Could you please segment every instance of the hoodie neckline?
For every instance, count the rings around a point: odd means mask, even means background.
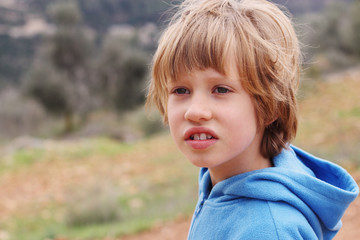
[[[205,168],[201,169],[200,176],[200,194],[206,199],[214,203],[220,203],[243,198],[277,202],[282,201],[301,209],[304,215],[310,210],[316,213],[324,224],[330,229],[338,227],[339,222],[344,212],[350,203],[355,199],[359,192],[357,184],[347,172],[342,167],[314,156],[291,145],[289,149],[285,149],[277,156],[273,158],[274,167],[257,170],[237,175],[222,181],[212,187],[209,171]]]

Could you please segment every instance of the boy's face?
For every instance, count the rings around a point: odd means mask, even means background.
[[[179,148],[190,161],[196,166],[209,168],[211,176],[221,174],[220,178],[224,179],[240,173],[262,168],[270,161],[263,158],[260,153],[260,145],[263,134],[263,130],[258,129],[255,109],[250,95],[243,89],[236,71],[230,71],[229,76],[225,76],[210,68],[205,70],[195,70],[188,74],[184,74],[175,82],[169,83],[169,95],[167,107],[169,127],[173,138]]]

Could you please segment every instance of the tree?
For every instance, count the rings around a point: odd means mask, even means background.
[[[77,6],[74,2],[68,1],[64,2],[57,2],[49,6],[48,12],[56,27],[55,33],[45,40],[34,64],[27,77],[26,92],[30,94],[37,100],[47,109],[49,113],[56,115],[60,114],[64,116],[65,122],[64,130],[67,132],[72,131],[74,126],[74,115],[79,114],[84,120],[92,104],[91,91],[92,82],[89,76],[88,61],[91,50],[91,40],[85,33],[84,28],[80,25],[81,15]]]
[[[56,3],[50,6],[48,11],[56,26],[56,33],[52,36],[51,41],[52,48],[50,57],[54,66],[60,70],[67,72],[69,74],[75,74],[76,70],[84,66],[88,55],[89,47],[89,42],[80,23],[81,19],[81,15],[77,6],[74,2],[67,1]]]
[[[358,58],[360,58],[360,44],[359,46],[360,40],[360,17],[359,13],[360,9],[360,0],[356,0],[352,5],[351,10],[352,8],[351,14],[352,30],[351,28],[352,36],[352,46],[354,51]]]
[[[70,105],[67,100],[66,92],[66,88],[65,84],[62,84],[63,80],[66,76],[52,69],[51,66],[44,67],[43,65],[36,64],[31,70],[28,77],[28,81],[26,82],[26,86],[27,92],[42,104],[46,110],[51,112],[55,115],[61,114],[66,112],[70,112]],[[43,80],[46,79],[46,81]]]
[[[73,127],[73,121],[72,117],[71,106],[67,96],[69,87],[64,80],[67,76],[56,71],[50,66],[43,62],[42,64],[38,63],[34,64],[27,76],[24,87],[27,95],[31,96],[37,101],[50,113],[56,116],[62,115],[64,118],[64,131],[67,132],[71,131]]]
[[[311,58],[316,57],[321,63],[322,71],[333,71],[337,69],[345,68],[357,63],[359,61],[360,53],[359,40],[360,42],[360,16],[358,13],[360,10],[360,1],[358,0],[350,3],[346,2],[337,2],[330,5],[320,14],[317,14],[312,21],[312,26],[313,32],[308,32],[309,38],[305,45],[308,46],[307,52]]]
[[[145,92],[144,81],[147,74],[147,59],[143,54],[131,47],[129,47],[129,44],[120,37],[112,36],[106,36],[96,68],[98,78],[100,84],[98,88],[106,106],[113,108],[119,111],[127,110],[132,108],[139,104],[143,103]]]
[[[125,110],[130,109],[144,102],[145,99],[144,94],[145,87],[144,86],[144,82],[147,71],[146,59],[140,55],[136,55],[136,54],[124,60],[122,67],[123,72],[118,82],[117,93],[115,97],[115,102],[117,109],[121,110]]]

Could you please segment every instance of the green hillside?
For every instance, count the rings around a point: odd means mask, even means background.
[[[48,7],[59,0],[14,0],[7,3],[0,2],[0,85],[11,83],[19,84],[24,74],[30,67],[35,54],[43,36],[43,32],[39,35],[32,35],[24,37],[13,37],[13,29],[18,26],[17,32],[23,33],[27,31],[21,28],[29,24],[30,20],[37,19],[43,19],[45,24],[53,24],[49,16]],[[137,27],[145,26],[148,23],[154,23],[158,26],[164,24],[169,16],[166,11],[174,5],[178,4],[181,0],[113,0],[73,0],[79,7],[82,18],[82,23],[93,31],[96,36],[96,43],[99,44],[111,26],[122,24]],[[320,12],[330,5],[337,2],[336,0],[272,0],[272,2],[285,6],[298,19],[307,14]],[[342,0],[342,5],[355,1],[353,0]],[[309,24],[309,19],[307,16],[304,24]]]
[[[64,140],[46,140],[26,138],[20,139],[0,147],[0,233],[8,240],[57,239],[113,239],[122,235],[133,234],[172,219],[190,216],[196,200],[197,188],[197,168],[188,163],[176,148],[167,131],[157,136],[131,143],[124,143],[106,138],[99,138]],[[360,166],[360,151],[358,147],[360,140],[360,96],[357,91],[360,87],[360,70],[354,70],[342,74],[331,76],[320,82],[304,81],[299,97],[301,116],[299,132],[295,144],[315,154],[340,164],[353,172],[358,171]]]

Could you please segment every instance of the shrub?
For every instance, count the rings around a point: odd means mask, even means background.
[[[45,121],[46,117],[45,113],[42,107],[36,102],[26,98],[22,97],[18,89],[8,87],[0,92],[0,123],[0,138],[9,138],[16,137],[22,135],[27,135],[32,133],[36,131],[41,125]]]
[[[102,182],[96,182],[86,186],[78,186],[77,188],[73,187],[66,196],[65,207],[65,221],[68,226],[79,226],[95,224],[102,224],[120,220],[120,214],[118,200],[120,194],[117,188],[113,184],[109,184]]]
[[[167,128],[162,124],[162,118],[158,112],[153,110],[146,111],[144,107],[139,107],[139,108],[126,114],[123,120],[123,124],[127,126],[127,128],[133,130],[131,131],[136,132],[140,135],[144,137],[149,137],[162,131]]]

